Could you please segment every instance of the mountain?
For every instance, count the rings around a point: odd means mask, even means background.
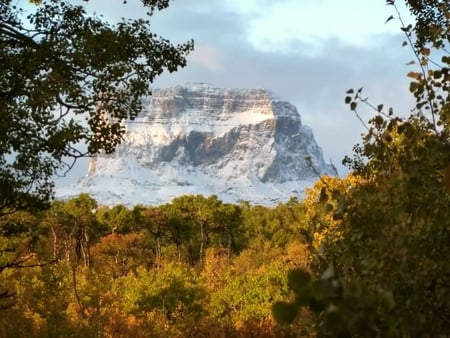
[[[288,200],[294,196],[301,197],[306,187],[311,185],[321,174],[338,175],[334,166],[325,163],[321,149],[316,143],[311,129],[303,125],[297,109],[290,103],[279,99],[266,89],[219,89],[200,83],[191,85],[154,90],[153,95],[144,102],[144,109],[135,120],[125,122],[126,136],[122,143],[112,155],[100,155],[90,160],[87,175],[74,184],[57,189],[57,197],[66,198],[82,192],[88,192],[102,204],[161,204],[183,194],[217,195],[222,201],[235,203],[245,200],[255,204],[271,205]]]

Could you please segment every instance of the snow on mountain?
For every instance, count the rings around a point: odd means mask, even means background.
[[[74,184],[56,189],[57,197],[66,198],[84,192],[91,194],[100,203],[111,205],[122,203],[127,205],[140,204],[161,204],[183,194],[217,195],[222,201],[235,203],[245,200],[255,204],[271,205],[288,200],[293,196],[301,197],[305,188],[317,180],[319,174],[337,175],[336,168],[324,162],[321,149],[315,142],[311,129],[301,123],[300,115],[292,104],[279,99],[269,91],[262,89],[225,89],[213,88],[205,83],[154,90],[153,95],[146,100],[143,111],[136,119],[125,123],[127,131],[124,141],[112,155],[100,155],[91,159],[87,175]]]

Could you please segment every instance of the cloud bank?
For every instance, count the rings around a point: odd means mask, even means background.
[[[413,57],[409,50],[401,47],[403,35],[386,32],[383,13],[378,17],[381,34],[375,34],[377,27],[369,27],[363,41],[346,36],[353,26],[356,31],[362,23],[349,14],[347,18],[339,17],[338,22],[348,21],[340,32],[336,23],[329,22],[328,34],[321,32],[317,38],[311,39],[312,33],[287,34],[278,38],[271,33],[264,39],[264,32],[276,31],[277,22],[287,27],[283,20],[294,20],[296,13],[276,18],[276,12],[269,12],[274,8],[288,8],[293,4],[292,0],[253,0],[248,2],[209,0],[178,0],[173,2],[170,8],[155,14],[151,21],[155,32],[177,44],[193,37],[196,49],[188,58],[188,67],[171,74],[164,74],[154,82],[153,87],[163,87],[196,82],[205,82],[217,87],[249,88],[254,87],[269,89],[282,99],[288,100],[297,107],[304,123],[312,128],[318,144],[322,147],[325,159],[331,160],[343,176],[348,170],[341,165],[343,157],[351,154],[354,144],[359,142],[363,126],[344,103],[345,91],[350,88],[364,87],[364,91],[374,105],[382,103],[386,106],[392,106],[398,112],[407,113],[414,103],[408,91],[408,80],[405,75],[412,67],[405,64]],[[107,19],[116,20],[124,15],[137,17],[141,14],[135,0],[124,6],[118,4],[109,6],[104,14]],[[93,1],[90,10],[100,12],[106,8],[99,1]],[[83,176],[86,164],[81,163],[71,176]],[[315,4],[317,10],[328,10],[319,6],[332,3],[322,0]],[[364,118],[369,118],[372,114],[369,110],[360,112]],[[255,40],[255,27],[262,27],[258,34]],[[302,12],[296,14],[301,21]],[[310,7],[308,13],[315,13]],[[291,26],[295,27],[296,22],[291,22]],[[268,15],[263,14],[267,8]]]

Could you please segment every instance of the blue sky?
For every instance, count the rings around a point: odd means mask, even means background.
[[[353,145],[359,141],[363,126],[344,104],[345,91],[350,88],[364,87],[365,93],[375,105],[382,103],[400,113],[407,113],[413,102],[408,92],[408,80],[405,73],[413,69],[405,64],[413,57],[409,49],[400,47],[404,39],[397,19],[385,24],[386,18],[395,14],[394,8],[385,5],[384,0],[174,0],[168,9],[156,13],[151,19],[154,32],[176,43],[192,38],[195,42],[195,51],[189,56],[187,67],[178,72],[161,76],[153,85],[159,87],[198,82],[207,82],[213,86],[243,88],[251,87],[266,88],[296,105],[304,123],[312,128],[318,143],[323,149],[325,160],[331,160],[343,175],[347,170],[340,164],[344,155],[351,155]],[[121,0],[90,0],[89,10],[110,20],[117,20],[121,17],[139,17],[143,13],[138,0],[129,0],[125,6]],[[71,175],[84,175],[85,164],[81,163]],[[411,21],[401,1],[397,0],[406,21]],[[370,112],[361,111],[363,118],[370,118]]]

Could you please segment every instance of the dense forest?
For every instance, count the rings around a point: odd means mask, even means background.
[[[83,336],[136,337],[258,337],[363,336],[435,336],[449,332],[449,232],[448,187],[438,178],[429,179],[419,194],[409,194],[410,188],[418,189],[415,181],[407,180],[402,176],[379,181],[352,174],[345,179],[322,177],[301,202],[295,199],[272,208],[242,202],[238,205],[224,203],[215,196],[182,196],[161,206],[100,206],[85,193],[67,201],[54,201],[49,209],[37,213],[17,212],[1,217],[1,303],[0,336],[73,337]],[[423,203],[429,197],[434,203]]]
[[[2,240],[1,244],[2,262],[13,262],[18,266],[37,266],[24,269],[3,269],[1,276],[1,284],[5,291],[11,292],[11,297],[4,297],[0,306],[5,308],[0,319],[0,336],[80,336],[91,337],[104,335],[113,337],[128,336],[156,337],[215,336],[222,337],[273,336],[280,333],[294,332],[305,319],[294,325],[283,327],[277,326],[271,316],[272,303],[276,300],[292,300],[287,285],[287,273],[290,268],[308,266],[308,244],[300,234],[304,226],[304,206],[295,200],[272,209],[248,204],[234,205],[223,203],[214,196],[182,196],[167,204],[156,207],[135,206],[131,210],[122,205],[111,207],[100,206],[86,194],[67,201],[55,201],[48,210],[35,214],[20,212],[1,218]]]
[[[32,1],[39,8],[24,25],[17,7],[7,0],[0,2],[0,106],[2,131],[0,138],[0,337],[427,337],[450,337],[450,82],[450,60],[448,49],[450,22],[449,1],[405,0],[416,24],[404,26],[394,0],[386,0],[396,14],[386,20],[399,22],[405,37],[403,45],[412,50],[410,90],[417,102],[408,115],[396,114],[392,108],[370,102],[362,89],[348,89],[344,101],[366,128],[361,144],[355,146],[353,156],[344,159],[351,172],[344,178],[321,176],[301,201],[294,198],[271,208],[244,202],[236,205],[222,202],[215,196],[182,196],[160,206],[102,206],[85,193],[67,201],[52,200],[52,178],[59,168],[71,169],[73,159],[101,152],[111,153],[123,134],[119,120],[134,117],[140,110],[140,96],[150,94],[148,83],[164,71],[172,72],[185,65],[185,56],[193,47],[190,42],[175,46],[151,34],[148,21],[128,21],[114,26],[87,15],[82,6],[72,6],[64,1]],[[149,15],[168,6],[169,0],[141,0]],[[360,114],[367,108],[373,116],[366,124]],[[72,113],[86,118],[87,125],[69,117]],[[80,153],[75,146],[84,141],[88,152]],[[104,118],[102,111],[111,112],[111,121]]]

